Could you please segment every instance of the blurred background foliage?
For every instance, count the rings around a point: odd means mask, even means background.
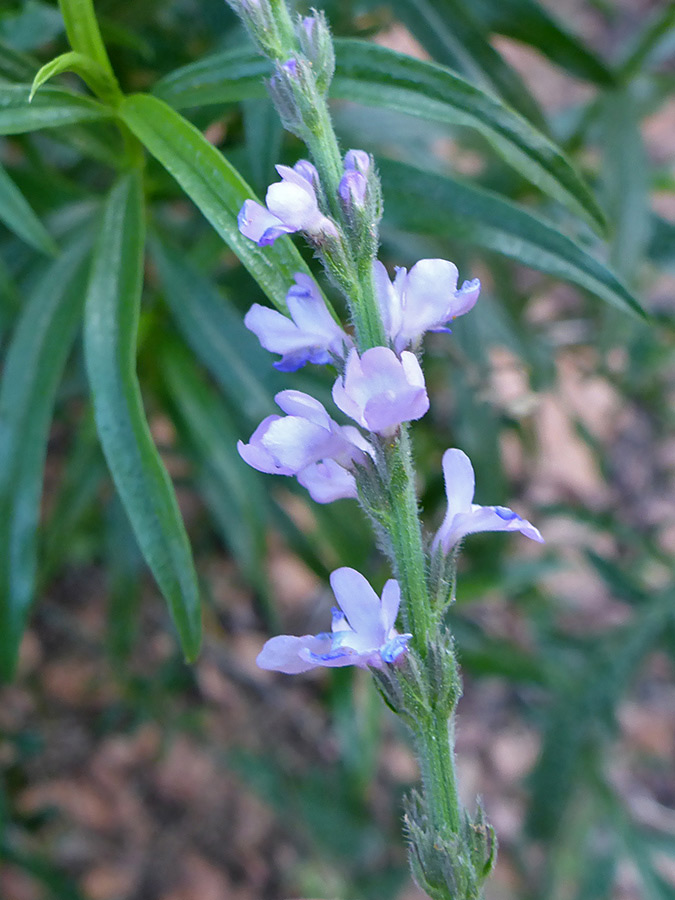
[[[311,507],[300,487],[247,469],[234,448],[273,407],[273,393],[290,385],[327,397],[331,380],[320,369],[282,377],[242,323],[243,312],[264,294],[222,240],[211,183],[195,184],[168,152],[144,107],[129,108],[128,125],[150,149],[143,181],[148,235],[136,365],[149,431],[175,487],[195,561],[206,627],[198,664],[187,666],[123,508],[148,502],[143,490],[120,503],[101,451],[90,396],[116,380],[133,396],[133,341],[81,319],[87,278],[106,283],[115,249],[95,236],[125,153],[121,131],[91,105],[77,76],[62,74],[27,105],[28,88],[39,66],[69,49],[59,8],[43,0],[4,1],[0,7],[0,289],[0,334],[4,358],[0,391],[0,642],[5,676],[10,676],[16,628],[34,599],[16,675],[0,703],[0,894],[10,900],[169,900],[414,897],[399,834],[400,796],[418,776],[405,740],[362,673],[343,670],[290,680],[257,671],[252,660],[266,636],[276,630],[309,632],[327,620],[326,576],[337,564],[349,564],[383,582],[388,573],[352,503]],[[480,303],[448,336],[431,336],[425,358],[432,413],[414,427],[422,505],[431,530],[443,515],[440,457],[447,446],[461,446],[475,462],[479,502],[512,504],[540,526],[548,540],[543,550],[511,537],[475,536],[463,550],[457,604],[450,616],[467,682],[459,720],[459,764],[467,799],[480,792],[501,839],[500,860],[489,897],[533,899],[675,898],[675,582],[674,376],[675,338],[675,5],[644,0],[538,3],[533,0],[333,0],[324,5],[337,37],[375,42],[368,56],[341,39],[333,110],[343,147],[366,147],[378,160],[386,196],[381,257],[392,266],[441,255],[484,283]],[[221,0],[101,0],[95,7],[114,70],[125,93],[152,91],[193,123],[261,195],[274,176],[274,162],[294,162],[304,151],[281,127],[260,86],[262,71],[237,20]],[[141,470],[157,467],[148,442]],[[120,321],[133,315],[120,292]]]

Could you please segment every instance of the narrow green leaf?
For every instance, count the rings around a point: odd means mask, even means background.
[[[155,242],[151,251],[161,279],[165,297],[184,337],[219,384],[224,393],[251,424],[255,424],[275,410],[272,394],[282,386],[274,385],[276,373],[270,364],[270,355],[261,348],[257,339],[244,325],[240,314],[214,286],[211,282],[167,248]]]
[[[102,485],[107,479],[107,472],[96,433],[93,416],[87,413],[72,441],[55,496],[50,506],[50,513],[42,529],[42,548],[41,583],[45,584],[63,567],[68,565],[78,555],[73,553],[73,548],[82,546],[81,536],[84,531],[95,540],[91,513],[100,509],[100,492]]]
[[[616,79],[610,68],[575,36],[553,17],[543,5],[532,0],[472,0],[476,14],[481,20],[486,30],[509,37],[533,47],[554,63],[565,69],[573,75],[603,87],[610,87],[616,84]]]
[[[103,42],[96,17],[92,0],[59,0],[59,4],[64,21],[69,42],[73,50],[94,61],[101,69],[105,71],[117,88],[117,83]]]
[[[32,84],[29,101],[32,101],[36,91],[50,79],[65,72],[73,72],[79,76],[95,94],[103,98],[110,96],[114,93],[115,85],[110,79],[109,73],[94,60],[89,57],[77,52],[68,52],[60,55],[43,66],[36,74]]]
[[[331,96],[370,106],[388,108],[401,113],[446,125],[461,125],[476,129],[486,137],[505,161],[543,191],[581,214],[597,228],[605,229],[605,218],[586,183],[560,149],[545,136],[492,95],[480,89],[443,66],[418,60],[377,45],[355,40],[340,39],[335,41],[336,57],[336,74],[331,87]],[[257,57],[254,51],[239,50],[216,55],[178,70],[157,84],[155,90],[168,102],[177,107],[225,102],[263,95],[262,75],[269,71],[269,65]]]
[[[46,128],[69,126],[74,124],[112,118],[112,110],[90,98],[60,89],[46,87],[30,102],[30,87],[23,85],[10,85],[0,84],[0,135],[18,134]]]
[[[35,60],[27,54],[21,52],[8,45],[5,41],[0,40],[0,78],[12,82],[31,82],[39,66],[36,60]]]
[[[537,102],[528,91],[517,72],[509,66],[487,40],[487,33],[482,23],[476,18],[470,5],[460,0],[400,0],[396,5],[398,15],[437,62],[457,70],[486,89],[495,91],[502,99],[543,131],[547,130],[545,118]]]
[[[58,248],[49,234],[21,192],[3,168],[0,165],[0,219],[13,233],[36,249],[48,255],[56,255]]]
[[[619,90],[605,94],[599,101],[597,113],[601,130],[600,146],[605,150],[601,174],[604,204],[609,213],[611,225],[611,263],[620,276],[633,283],[639,282],[639,268],[645,256],[651,229],[649,195],[648,161],[640,126],[639,108],[630,90]]]
[[[417,60],[380,46],[354,40],[341,40],[337,46],[337,76],[333,83],[332,95],[367,105],[386,107],[417,117],[441,123],[465,125],[476,129],[486,137],[504,160],[544,192],[578,212],[597,228],[605,229],[604,216],[590,190],[571,163],[557,146],[493,96],[482,91],[442,66]]]
[[[183,347],[169,345],[162,355],[162,368],[165,382],[178,411],[183,433],[199,467],[198,478],[206,488],[205,499],[223,534],[224,539],[249,580],[258,588],[265,587],[264,569],[266,504],[259,477],[241,459],[237,451],[237,441],[241,436],[223,404],[200,377],[192,357]]]
[[[672,51],[672,33],[675,28],[675,3],[670,2],[662,9],[656,9],[654,13],[648,20],[644,28],[638,32],[619,69],[619,77],[625,82],[633,78],[648,66],[658,61],[663,51]]]
[[[261,248],[238,232],[237,216],[245,200],[254,196],[248,185],[219,151],[190,123],[159,99],[148,95],[134,95],[124,99],[120,106],[120,115],[132,132],[173,176],[215,229],[233,250],[274,304],[285,311],[285,298],[295,272],[310,272],[297,250],[288,238],[280,238],[273,246]]]
[[[122,177],[113,188],[105,208],[102,228],[96,247],[85,312],[85,349],[87,369],[93,395],[96,424],[108,465],[142,551],[167,601],[187,659],[195,659],[199,648],[201,629],[198,586],[188,539],[171,482],[155,446],[144,414],[140,390],[135,371],[136,342],[143,270],[144,223],[140,175],[134,173]]]
[[[0,677],[7,680],[13,676],[19,646],[33,594],[36,574],[36,545],[44,462],[55,395],[80,317],[85,286],[87,242],[80,241],[64,250],[60,257],[47,268],[22,311],[8,350],[0,392]]]
[[[416,233],[446,236],[494,251],[528,266],[573,283],[625,311],[645,317],[645,312],[628,290],[613,273],[578,244],[541,219],[488,191],[444,176],[426,172],[400,162],[382,158],[378,161],[385,195],[385,224]]]
[[[270,63],[248,45],[243,47],[218,53],[182,67],[160,79],[153,87],[153,94],[177,109],[239,101],[250,98],[259,98],[267,96],[262,78],[270,75],[272,71]]]
[[[277,178],[274,167],[281,157],[281,151],[284,131],[279,116],[273,104],[269,98],[246,100],[243,105],[243,121],[244,125],[246,160],[250,168],[252,182],[257,191],[265,192],[269,183]]]

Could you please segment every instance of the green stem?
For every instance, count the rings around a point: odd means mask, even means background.
[[[372,275],[372,260],[369,254],[365,255],[360,247],[351,246],[353,242],[349,238],[349,230],[339,203],[339,185],[344,172],[342,158],[326,101],[322,97],[316,104],[314,120],[307,144],[320,175],[331,214],[340,225],[350,245],[351,256],[355,263],[348,277],[353,286],[348,297],[353,316],[359,350],[363,351],[376,346],[387,346],[387,341],[375,293]]]
[[[443,836],[457,834],[460,828],[460,806],[457,793],[454,752],[454,711],[450,718],[446,720],[445,715],[437,716],[431,715],[420,721],[415,736],[428,811],[431,816],[434,827]]]
[[[403,616],[406,628],[413,634],[412,645],[423,659],[426,655],[432,620],[429,604],[426,570],[426,561],[419,518],[409,437],[406,427],[402,425],[398,439],[384,450],[388,468],[387,479],[390,494],[389,531],[396,571],[403,597]]]

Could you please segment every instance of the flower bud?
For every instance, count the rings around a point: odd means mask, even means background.
[[[312,15],[300,19],[296,28],[296,33],[302,52],[312,66],[318,90],[325,95],[332,80],[335,67],[335,58],[332,39],[325,15],[321,12],[314,11]]]
[[[282,63],[277,63],[275,72],[268,84],[269,91],[285,128],[293,133],[301,139],[306,141],[317,120],[317,110],[322,102],[318,96],[310,62],[299,56],[289,58]]]
[[[258,45],[264,54],[272,58],[277,58],[284,54],[284,45],[288,43],[282,37],[279,18],[274,13],[270,4],[269,0],[226,0],[234,12],[238,14],[254,42]]]
[[[381,193],[379,180],[371,156],[363,150],[349,150],[344,157],[344,173],[338,188],[339,199],[356,246],[362,249],[364,256],[373,255],[376,251],[378,242],[377,233],[377,225],[381,216]]]

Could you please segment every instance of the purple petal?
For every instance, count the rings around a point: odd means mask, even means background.
[[[352,205],[360,208],[364,208],[367,189],[367,180],[360,172],[351,170],[345,173],[341,179],[338,186],[338,192],[344,205],[348,208]]]
[[[287,389],[276,394],[274,399],[278,406],[289,415],[301,417],[329,431],[331,424],[331,419],[324,406],[316,399],[310,395],[297,390]]]
[[[240,232],[245,236],[262,246],[271,243],[282,234],[288,233],[293,229],[288,229],[278,217],[270,212],[262,205],[252,200],[246,200],[238,214],[238,224]],[[270,235],[274,232],[274,236]]]
[[[401,330],[395,341],[395,346],[400,350],[411,342],[416,343],[428,329],[444,325],[452,316],[451,310],[456,291],[458,272],[457,267],[451,262],[440,259],[428,259],[417,262],[407,275],[404,290],[403,320]]]
[[[465,281],[456,293],[452,309],[452,317],[456,318],[470,311],[476,303],[479,297],[481,288],[480,280],[477,278],[470,281]]]
[[[406,634],[398,635],[388,641],[384,644],[380,650],[380,655],[383,662],[391,664],[405,652],[408,650],[408,643],[412,638],[412,634]]]
[[[529,522],[507,507],[497,506],[482,506],[472,503],[475,488],[473,467],[467,455],[457,448],[447,450],[443,456],[443,467],[448,506],[446,516],[434,539],[434,549],[440,544],[444,553],[448,553],[462,538],[469,534],[487,531],[518,531],[527,537],[539,542],[543,542],[543,538],[538,530]]]
[[[342,647],[327,652],[323,654],[317,654],[307,650],[303,652],[307,659],[311,661],[315,666],[331,667],[344,667],[350,665],[355,665],[361,668],[366,668],[373,653],[363,654],[348,647]]]
[[[511,510],[504,507],[495,507],[474,505],[470,513],[460,513],[455,517],[450,537],[450,546],[453,546],[466,535],[482,532],[520,532],[525,536],[538,542],[544,542],[542,535],[530,522],[522,518]]]
[[[319,176],[316,167],[310,162],[300,158],[293,167],[293,172],[300,177],[315,190],[319,182]],[[278,166],[276,170],[280,170]]]
[[[295,474],[293,470],[281,464],[264,445],[264,439],[269,429],[281,417],[274,415],[265,418],[252,435],[248,444],[238,440],[237,448],[241,458],[251,466],[259,471],[271,474],[276,474],[289,476]]]
[[[285,635],[279,635],[268,640],[263,647],[256,660],[257,665],[262,669],[279,671],[288,674],[296,674],[304,672],[316,667],[319,663],[307,657],[307,654],[319,655],[324,652],[330,652],[331,640],[329,636],[319,636],[307,635],[300,637]]]
[[[297,75],[297,59],[291,58],[283,63],[282,62],[281,68],[289,75],[294,79]]]
[[[307,36],[310,41],[313,39],[313,35],[316,24],[316,18],[313,16],[307,16],[302,18],[301,24],[306,33]]]
[[[343,442],[339,436],[307,419],[290,415],[271,423],[262,441],[263,445],[278,463],[297,475],[301,471],[319,460],[332,456],[343,449]]]
[[[399,332],[401,325],[402,307],[400,297],[395,285],[391,281],[385,267],[378,259],[373,262],[373,277],[376,296],[386,334],[392,339]],[[401,270],[405,276],[406,269]]]
[[[332,459],[325,459],[300,471],[297,476],[298,482],[307,489],[314,501],[323,504],[329,503],[339,499],[358,498],[358,493],[355,479],[352,474]]]
[[[262,346],[268,351],[283,354],[290,352],[298,348],[298,328],[288,317],[277,311],[254,303],[245,316],[244,321],[245,326],[257,336]]]
[[[470,512],[475,492],[475,473],[470,459],[462,450],[455,448],[446,450],[443,455],[442,462],[446,494],[448,501],[447,515],[452,518],[458,513]]]
[[[286,373],[297,371],[308,363],[319,365],[325,365],[333,361],[331,354],[323,350],[303,348],[299,350],[284,355],[282,359],[273,363],[274,366],[278,371]]]
[[[374,432],[387,433],[405,421],[420,418],[427,411],[429,403],[420,366],[413,354],[404,353],[400,360],[390,348],[376,347],[365,351],[360,359],[356,350],[350,352],[343,377],[337,379],[333,388],[333,398],[337,406],[361,425]]]
[[[394,628],[400,604],[401,596],[400,587],[398,581],[394,579],[389,579],[384,586],[381,599],[381,621],[386,635]]]
[[[369,171],[371,164],[371,158],[367,151],[350,149],[345,155],[344,160],[344,166],[345,170],[353,170],[365,174]]]
[[[293,231],[305,230],[311,231],[315,228],[317,220],[322,218],[318,208],[316,197],[310,186],[302,179],[298,177],[299,184],[287,180],[270,185],[266,195],[266,201],[269,211],[288,228]]]

